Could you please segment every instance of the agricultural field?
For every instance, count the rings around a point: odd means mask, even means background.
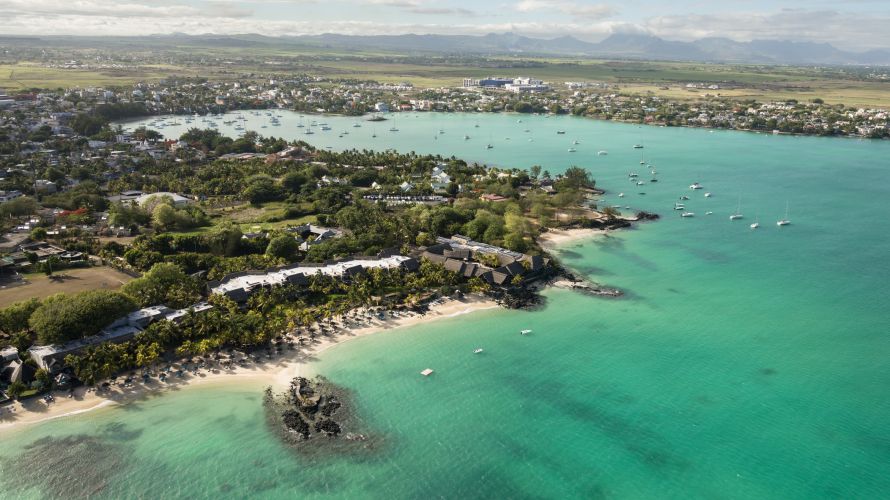
[[[865,107],[890,107],[890,86],[885,82],[857,79],[855,72],[840,68],[622,60],[604,60],[556,57],[518,57],[514,56],[476,57],[411,56],[373,51],[364,53],[312,47],[208,47],[204,48],[167,46],[156,52],[119,52],[132,59],[127,68],[67,69],[35,61],[0,62],[0,87],[11,91],[30,88],[58,88],[131,85],[140,82],[154,82],[170,77],[202,77],[217,81],[251,77],[261,80],[271,75],[279,76],[306,74],[322,77],[378,81],[384,83],[411,82],[416,88],[429,88],[459,86],[466,77],[529,75],[550,82],[559,89],[565,81],[601,82],[617,86],[623,93],[651,93],[673,99],[689,100],[698,99],[707,94],[763,101],[789,99],[805,100],[819,98],[826,102]],[[718,91],[688,90],[683,86],[691,82],[721,85]],[[63,55],[87,60],[93,52],[70,49]]]

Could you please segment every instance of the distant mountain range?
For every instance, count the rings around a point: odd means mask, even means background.
[[[338,48],[371,49],[405,52],[464,53],[473,54],[506,54],[553,55],[661,60],[785,64],[842,65],[846,64],[877,65],[890,64],[890,50],[875,50],[859,53],[843,51],[825,43],[800,42],[771,40],[756,40],[749,42],[739,42],[724,38],[705,38],[691,42],[671,41],[654,36],[638,34],[614,34],[598,43],[586,42],[570,36],[548,39],[533,38],[510,33],[479,36],[442,35],[349,36],[332,34],[291,38],[306,43]]]
[[[511,33],[476,36],[464,35],[394,35],[360,36],[331,34],[276,37],[253,34],[227,35],[189,35],[177,34],[142,37],[0,37],[0,44],[26,41],[32,45],[50,44],[61,39],[72,45],[111,43],[118,45],[136,44],[146,46],[183,45],[231,47],[313,46],[339,49],[391,51],[403,54],[538,55],[683,61],[813,65],[890,65],[890,49],[871,50],[866,52],[854,52],[844,51],[826,43],[762,40],[739,42],[724,38],[705,38],[690,42],[672,41],[645,34],[614,34],[600,42],[586,42],[570,36],[548,39],[534,38]]]

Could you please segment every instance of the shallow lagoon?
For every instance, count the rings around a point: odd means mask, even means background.
[[[564,291],[547,291],[547,307],[537,312],[487,311],[355,340],[324,353],[311,369],[355,391],[365,424],[381,437],[379,448],[356,456],[301,456],[280,445],[264,427],[260,388],[241,385],[185,389],[122,408],[108,408],[2,436],[0,461],[23,463],[42,473],[59,455],[46,451],[60,445],[95,460],[103,480],[76,467],[51,468],[71,483],[104,497],[377,497],[537,497],[876,498],[890,496],[890,404],[886,396],[890,381],[890,319],[885,308],[890,299],[890,221],[887,216],[890,143],[636,126],[571,118],[509,115],[407,114],[376,124],[343,117],[302,117],[330,124],[332,131],[300,134],[298,114],[280,112],[282,126],[271,126],[266,115],[244,115],[261,134],[304,139],[320,147],[393,149],[440,153],[497,165],[524,167],[539,164],[555,173],[574,163],[588,168],[607,193],[605,203],[659,212],[663,220],[565,248],[564,262],[598,281],[628,291],[621,300],[591,298]],[[54,482],[17,482],[3,470],[1,496],[62,496]],[[659,182],[638,188],[627,180],[628,171],[645,172],[639,153],[657,166]],[[672,204],[685,193],[693,218],[680,218]],[[792,226],[776,227],[789,202]],[[728,220],[740,201],[745,220]],[[180,126],[161,129],[174,138],[189,124]],[[437,370],[431,378],[417,375],[426,366]],[[754,232],[747,226],[758,216],[762,226]],[[689,191],[691,182],[702,182],[704,191]]]

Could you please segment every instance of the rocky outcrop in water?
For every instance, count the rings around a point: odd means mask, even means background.
[[[367,433],[359,431],[359,424],[351,407],[349,395],[345,389],[336,386],[321,376],[311,379],[297,377],[292,380],[287,390],[281,393],[274,393],[270,388],[266,390],[264,404],[269,425],[281,439],[302,453],[347,453],[372,450],[380,445],[380,438],[372,439]]]

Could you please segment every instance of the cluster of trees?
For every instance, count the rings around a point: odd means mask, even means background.
[[[163,304],[176,308],[188,307],[199,301],[201,297],[201,286],[198,281],[185,274],[178,265],[171,263],[157,263],[146,273],[141,277],[133,280],[124,285],[122,292],[130,297],[141,307]]]
[[[91,112],[80,113],[73,118],[70,124],[71,128],[80,135],[87,136],[95,136],[107,128],[111,121],[132,117],[144,116],[149,112],[142,103],[114,103],[112,104],[107,104],[96,106]]]
[[[27,323],[36,336],[37,342],[41,344],[56,344],[95,335],[113,320],[137,309],[136,303],[128,296],[118,292],[102,290],[94,290],[71,294],[57,294],[44,299],[39,306],[31,311]]]
[[[282,286],[262,291],[251,297],[247,309],[242,309],[224,296],[213,296],[209,299],[215,308],[201,313],[189,313],[178,323],[163,320],[152,324],[130,341],[118,344],[108,343],[92,347],[77,355],[68,355],[64,361],[81,381],[91,384],[120,371],[150,366],[158,362],[164,352],[174,352],[180,356],[200,355],[215,351],[226,346],[247,350],[266,345],[274,338],[288,330],[344,315],[356,307],[373,305],[385,295],[397,293],[408,302],[425,293],[435,289],[447,294],[455,289],[482,290],[487,286],[477,279],[465,284],[462,278],[438,265],[424,262],[416,274],[394,269],[372,269],[349,282],[321,275],[312,276],[306,289],[289,286]]]

